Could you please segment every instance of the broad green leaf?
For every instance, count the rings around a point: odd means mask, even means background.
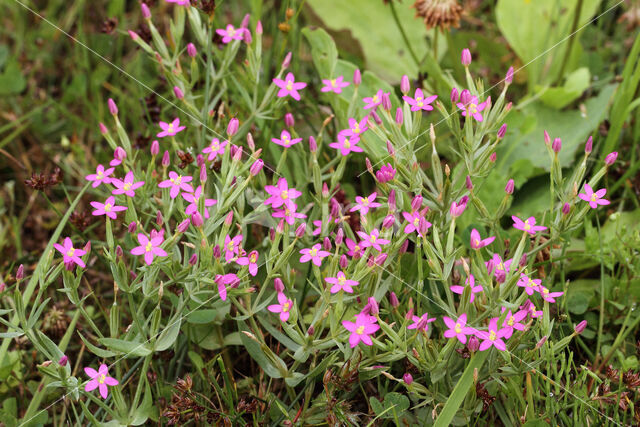
[[[242,330],[247,331],[249,330],[245,323],[240,321],[238,325],[241,329],[240,336],[242,343],[252,358],[257,362],[267,375],[268,375],[272,378],[282,378],[280,371],[274,366],[264,352],[259,343],[242,332]]]
[[[167,328],[163,330],[156,342],[156,346],[155,351],[163,351],[169,348],[176,340],[180,331],[181,322],[182,318],[179,316],[177,320],[171,319],[169,324]]]
[[[21,71],[17,60],[12,58],[9,61],[4,71],[0,75],[0,95],[13,95],[21,93],[26,87],[26,81]]]
[[[302,30],[302,34],[305,36],[311,47],[311,53],[315,67],[321,79],[328,79],[338,77],[334,74],[338,55],[337,48],[331,36],[322,28],[313,29],[313,30],[307,27]]]
[[[553,108],[561,109],[581,96],[584,91],[589,87],[590,79],[590,73],[588,68],[583,67],[576,70],[567,76],[565,83],[562,87],[544,88],[540,86],[537,87],[537,92],[544,92],[540,97],[541,101],[546,105]]]

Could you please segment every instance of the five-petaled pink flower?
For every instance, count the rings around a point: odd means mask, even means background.
[[[237,29],[232,26],[234,25],[228,24],[225,29],[217,29],[216,32],[218,35],[222,36],[222,41],[225,45],[233,40],[242,40],[244,36],[244,31],[248,31],[246,29],[242,28]]]
[[[530,217],[524,221],[516,216],[512,216],[514,223],[514,228],[524,231],[531,235],[535,235],[537,231],[542,231],[548,228],[544,226],[537,226],[536,221],[534,217]]]
[[[356,322],[347,321],[343,321],[342,324],[347,330],[351,332],[349,339],[350,346],[353,348],[358,345],[359,341],[367,345],[373,345],[371,335],[381,328],[377,323],[377,318],[364,313],[360,313],[356,315],[355,314]]]
[[[376,192],[372,193],[372,194],[365,198],[358,196],[355,197],[356,205],[350,209],[350,212],[360,211],[361,215],[366,215],[370,209],[376,208],[381,206],[381,204],[375,201],[377,194]]]
[[[202,184],[196,188],[195,193],[182,193],[182,197],[188,202],[191,203],[185,208],[185,213],[190,216],[191,215],[198,211],[198,206],[199,200],[202,195]],[[205,210],[204,217],[209,219],[209,207],[214,206],[218,201],[214,199],[207,199],[205,198],[204,202]]]
[[[415,91],[414,98],[405,95],[403,98],[411,107],[411,111],[418,111],[422,110],[429,111],[433,110],[433,106],[429,105],[437,98],[437,95],[430,96],[425,98],[421,89],[417,88]]]
[[[412,320],[414,322],[406,327],[410,330],[414,329],[421,330],[425,332],[428,330],[428,324],[436,320],[435,318],[429,318],[427,312],[421,316],[412,315]]]
[[[83,268],[87,267],[84,262],[81,258],[87,252],[81,249],[77,249],[73,247],[72,240],[67,236],[64,241],[64,246],[57,243],[53,245],[63,256],[63,260],[64,264],[74,263]]]
[[[296,138],[292,139],[290,134],[287,130],[283,130],[280,135],[280,139],[274,138],[272,138],[272,142],[273,142],[278,145],[280,145],[286,148],[290,147],[302,141],[302,138]]]
[[[293,199],[299,197],[302,193],[294,188],[289,189],[287,181],[284,177],[278,180],[277,186],[273,186],[269,185],[265,186],[265,191],[272,196],[265,200],[264,204],[267,205],[271,204],[274,209],[279,207],[285,204],[290,209],[295,206]]]
[[[89,181],[93,181],[92,186],[94,188],[98,187],[101,183],[110,184],[112,179],[108,177],[114,172],[114,168],[112,167],[105,170],[104,165],[98,165],[96,169],[96,174],[91,174],[86,176],[85,179]]]
[[[230,262],[239,252],[239,246],[243,239],[243,235],[238,235],[232,238],[227,234],[224,241],[225,261]]]
[[[282,209],[278,209],[273,212],[272,215],[275,218],[282,218],[290,225],[294,224],[296,218],[306,218],[306,215],[302,214],[303,213],[296,212],[297,206],[294,202],[291,206],[283,205]],[[317,234],[321,234],[319,230]],[[314,221],[314,225],[315,223],[318,221]],[[314,230],[314,235],[316,235],[315,232]]]
[[[363,250],[365,246],[350,239],[351,238],[346,238],[345,241],[346,247],[347,245],[348,250],[347,254],[352,257],[355,258],[359,258],[362,254]]]
[[[236,274],[232,273],[221,275],[217,275],[214,280],[217,285],[218,289],[219,295],[222,301],[226,301],[227,295],[227,290],[226,285],[228,285],[233,288],[233,287],[237,287],[240,281]]]
[[[539,287],[541,286],[541,279],[532,279],[525,274],[523,272],[517,284],[517,286],[525,288],[525,292],[530,296],[534,294],[534,292],[539,291]]]
[[[503,327],[506,331],[504,335],[504,339],[508,339],[512,336],[514,329],[521,331],[525,330],[525,325],[520,322],[527,317],[527,310],[519,310],[514,314],[509,310],[505,319],[503,323]]]
[[[492,259],[484,264],[488,267],[488,272],[491,273],[492,271],[498,282],[501,283],[506,279],[506,273],[509,272],[512,261],[511,259],[503,262],[502,258],[498,254],[494,254]]]
[[[334,79],[323,79],[322,82],[325,86],[321,87],[321,92],[333,92],[338,94],[341,93],[343,88],[347,87],[351,83],[344,81],[344,76],[340,76]]]
[[[322,259],[330,255],[330,252],[325,251],[321,249],[321,244],[319,243],[310,248],[306,248],[299,251],[299,253],[303,255],[299,258],[301,263],[305,263],[311,260],[313,264],[319,267],[322,263]]]
[[[474,276],[470,274],[466,281],[465,280],[465,285],[469,286],[471,292],[470,299],[470,303],[473,303],[475,298],[475,294],[483,291],[482,285],[475,285],[475,280]],[[450,290],[455,293],[461,295],[464,293],[465,286],[454,285],[450,287]]]
[[[277,297],[279,304],[270,305],[266,308],[271,312],[276,313],[280,313],[280,320],[283,322],[287,322],[290,316],[290,311],[293,305],[292,300],[287,298],[284,293],[280,292],[277,295]]]
[[[173,171],[169,171],[169,179],[162,181],[157,185],[161,188],[171,188],[170,192],[170,196],[173,200],[178,196],[181,190],[185,191],[190,193],[194,191],[193,187],[187,183],[192,181],[193,178],[190,176],[185,176],[179,175]]]
[[[360,231],[356,233],[363,239],[360,245],[364,248],[368,247],[372,247],[378,251],[382,251],[381,245],[385,245],[390,243],[390,240],[384,239],[379,239],[379,231],[377,228],[372,230],[370,234]]]
[[[256,276],[258,269],[257,261],[259,256],[259,252],[254,250],[249,253],[248,256],[244,256],[240,257],[236,260],[236,263],[243,266],[249,266],[249,272],[252,276]]]
[[[168,255],[160,246],[164,240],[163,234],[158,234],[152,235],[150,240],[144,233],[139,233],[137,237],[140,244],[141,245],[134,248],[129,252],[134,255],[144,255],[144,260],[147,265],[151,265],[155,256],[163,257]]]
[[[157,137],[174,136],[186,128],[185,126],[180,126],[180,118],[175,118],[171,123],[167,123],[162,121],[159,122],[159,126],[163,130],[157,134]]]
[[[461,314],[456,321],[446,316],[443,317],[443,321],[450,330],[444,331],[444,337],[449,338],[456,338],[463,344],[465,344],[467,340],[467,335],[475,334],[476,330],[473,328],[466,326],[467,321],[467,317],[466,313]]]
[[[561,296],[565,292],[550,292],[549,289],[541,285],[540,285],[538,289],[538,290],[544,301],[551,302],[549,303],[554,303],[556,302],[555,298]]]
[[[379,89],[376,94],[375,94],[371,97],[366,97],[362,100],[364,101],[366,105],[364,107],[365,110],[370,109],[374,109],[378,106],[382,104],[383,93],[383,89]]]
[[[506,328],[502,328],[498,329],[498,318],[491,318],[489,326],[488,331],[477,331],[476,335],[479,339],[483,340],[478,350],[482,351],[486,350],[493,346],[499,350],[504,351],[506,350],[506,343],[501,339],[508,334],[508,330]]]
[[[218,154],[222,155],[225,151],[225,147],[230,141],[226,140],[221,143],[218,138],[213,138],[209,146],[202,150],[204,154],[208,154],[207,160],[210,161],[214,160]]]
[[[357,285],[360,283],[358,281],[347,279],[345,274],[341,271],[337,272],[337,277],[331,277],[325,278],[326,282],[333,285],[330,289],[331,294],[336,293],[342,290],[348,293],[353,293],[353,289],[352,287]]]
[[[307,86],[307,83],[301,82],[295,82],[295,78],[293,73],[289,72],[286,76],[284,80],[276,78],[273,79],[273,81],[280,89],[276,95],[281,98],[289,95],[297,101],[301,99],[300,95],[297,91],[304,88]]]
[[[112,377],[108,376],[108,368],[106,364],[101,364],[98,371],[94,369],[89,367],[84,368],[85,373],[92,379],[86,383],[84,390],[87,392],[93,391],[94,389],[99,388],[99,392],[102,398],[106,399],[108,395],[108,386],[115,386],[119,384],[119,381]]]
[[[129,171],[123,180],[115,178],[111,179],[111,183],[117,188],[112,191],[112,194],[117,195],[124,194],[130,197],[135,197],[135,190],[139,188],[144,185],[145,181],[134,182],[134,175],[133,171]]]
[[[544,311],[540,310],[536,310],[536,308],[534,304],[531,300],[527,300],[522,307],[520,305],[520,309],[526,310],[531,318],[537,318],[542,316]]]
[[[420,230],[420,222],[424,220],[427,230],[431,227],[432,224],[426,220],[422,214],[418,211],[410,212],[403,212],[402,214],[404,218],[408,223],[404,229],[404,234],[409,234],[415,231],[419,235],[421,235]]]
[[[93,216],[105,215],[112,219],[118,218],[116,212],[127,210],[127,207],[123,206],[119,206],[115,205],[115,199],[112,195],[106,199],[105,204],[94,201],[90,202],[91,206],[92,206],[96,209],[92,213]]]
[[[362,120],[358,121],[354,118],[349,118],[348,122],[349,128],[342,131],[346,135],[354,137],[360,137],[364,132],[368,130],[368,123],[367,125],[368,116],[365,116]]]
[[[492,236],[485,239],[481,239],[480,235],[477,229],[473,228],[471,232],[470,239],[470,245],[472,249],[479,249],[486,246],[490,244],[495,240],[495,236]]]
[[[345,156],[352,152],[363,152],[363,149],[357,145],[360,141],[359,137],[350,135],[349,134],[350,131],[340,131],[337,136],[338,140],[337,142],[328,143],[329,147],[339,150],[342,155]]]
[[[579,198],[589,203],[590,207],[594,209],[598,207],[598,205],[609,205],[611,202],[603,198],[607,191],[605,188],[599,190],[594,192],[591,186],[585,183],[584,185],[585,193],[578,194]]]
[[[461,102],[457,103],[457,107],[462,110],[462,116],[468,117],[472,117],[479,122],[483,122],[483,116],[479,113],[487,107],[487,101],[480,103],[476,96],[472,96],[468,103],[466,105]]]

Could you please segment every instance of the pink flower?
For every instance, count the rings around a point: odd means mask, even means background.
[[[358,281],[347,279],[344,272],[340,271],[337,273],[337,277],[331,277],[325,278],[326,282],[333,285],[330,289],[331,294],[336,293],[342,290],[348,293],[353,293],[353,289],[352,287],[357,285],[360,283]]]
[[[539,287],[541,286],[541,279],[533,279],[529,278],[526,274],[522,273],[520,279],[517,284],[517,286],[525,288],[525,292],[530,296],[534,294],[535,291],[539,291]]]
[[[450,215],[454,218],[456,218],[462,215],[462,214],[465,210],[467,206],[468,198],[469,197],[465,196],[458,202],[453,201],[450,207]]]
[[[240,281],[236,274],[229,273],[222,275],[216,275],[214,280],[217,285],[218,289],[219,295],[222,301],[226,301],[227,295],[227,290],[226,285],[228,285],[233,288],[233,287],[237,287]]]
[[[530,217],[524,221],[519,218],[515,216],[511,216],[514,222],[514,228],[524,231],[531,235],[535,235],[537,231],[542,231],[548,228],[544,226],[537,226],[536,221],[534,217]]]
[[[162,121],[159,122],[159,126],[163,130],[157,134],[157,137],[174,136],[186,128],[185,126],[180,126],[180,118],[175,118],[171,123],[167,123]]]
[[[181,190],[185,191],[190,193],[194,191],[193,187],[187,183],[192,181],[193,178],[190,176],[185,176],[179,175],[173,171],[169,171],[169,179],[162,181],[157,185],[161,188],[171,188],[170,192],[170,196],[173,200],[178,196]]]
[[[341,93],[343,88],[347,87],[351,83],[344,81],[343,75],[333,79],[323,79],[322,82],[325,86],[321,87],[321,92],[328,92]]]
[[[126,157],[126,151],[121,147],[117,147],[114,151],[114,158],[109,162],[110,166],[117,166],[121,164],[122,162]]]
[[[370,109],[374,109],[378,106],[382,104],[383,93],[383,89],[379,89],[376,94],[371,97],[367,97],[362,100],[364,101],[366,105],[364,107],[365,110]]]
[[[361,342],[367,345],[374,345],[370,336],[371,335],[381,328],[377,323],[376,317],[361,313],[355,316],[357,322],[343,321],[342,324],[347,330],[351,332],[349,339],[350,346],[353,348]]]
[[[144,233],[139,233],[137,237],[140,244],[140,246],[133,248],[130,252],[134,255],[144,255],[144,260],[147,265],[151,265],[155,256],[159,256],[163,257],[168,255],[160,246],[164,240],[163,234],[152,233],[150,240]]]
[[[404,234],[409,234],[415,231],[419,235],[421,236],[420,229],[420,222],[423,221],[426,223],[426,229],[428,230],[432,224],[426,220],[422,214],[418,211],[410,212],[403,212],[402,214],[404,218],[408,223],[404,229]]]
[[[504,335],[504,339],[508,339],[512,336],[514,329],[521,331],[525,330],[525,325],[520,322],[527,317],[527,310],[520,310],[513,315],[510,309],[503,323],[503,327],[506,331]]]
[[[111,179],[111,183],[117,188],[112,191],[112,194],[117,195],[124,194],[130,197],[135,197],[135,190],[139,188],[144,185],[145,181],[134,182],[134,175],[133,171],[129,171],[123,180],[115,178]]]
[[[273,79],[273,81],[280,89],[276,95],[281,98],[289,95],[297,101],[301,99],[300,95],[297,91],[304,88],[307,86],[307,83],[301,82],[295,82],[295,78],[293,73],[289,72],[284,80],[276,78]]]
[[[487,107],[487,101],[480,103],[476,96],[472,96],[468,103],[466,105],[461,102],[457,103],[457,107],[462,110],[462,116],[468,117],[472,117],[479,122],[483,122],[483,116],[479,113]]]
[[[57,243],[53,245],[63,256],[63,260],[64,264],[74,263],[83,268],[87,267],[84,262],[81,258],[87,252],[81,249],[76,249],[73,247],[72,240],[67,236],[64,241],[64,246]]]
[[[504,351],[506,350],[506,345],[502,339],[509,332],[504,328],[498,329],[497,323],[499,319],[497,318],[491,318],[489,327],[487,331],[479,331],[475,334],[478,338],[483,340],[478,350],[482,351],[486,350],[493,346],[499,350]]]
[[[102,183],[107,184],[111,183],[112,178],[108,178],[114,171],[113,167],[105,170],[104,165],[98,165],[96,169],[96,174],[91,174],[86,176],[85,179],[89,181],[93,181],[92,186],[94,188],[98,187]]]
[[[249,265],[249,272],[252,276],[256,276],[258,269],[257,261],[259,256],[259,252],[254,250],[250,252],[248,256],[244,256],[237,259],[236,263],[243,266]]]
[[[225,261],[228,263],[233,259],[235,255],[238,255],[239,251],[239,246],[243,239],[243,235],[238,235],[232,238],[227,234],[225,238],[224,246],[225,256]]]
[[[115,205],[115,199],[112,195],[106,199],[104,204],[94,201],[90,203],[96,210],[91,213],[95,216],[106,215],[112,219],[118,218],[116,212],[127,210],[127,207],[123,206],[119,206]]]
[[[363,152],[363,149],[357,145],[360,141],[359,136],[352,136],[347,133],[350,131],[342,131],[338,133],[338,141],[327,144],[332,148],[339,150],[342,155],[345,156],[352,152]]]
[[[556,302],[555,297],[559,297],[559,296],[563,295],[563,292],[551,292],[545,287],[541,285],[540,284],[538,290],[544,301],[551,302],[549,303],[554,303]]]
[[[188,202],[190,203],[185,210],[186,215],[191,215],[198,211],[199,200],[202,194],[202,184],[196,188],[195,193],[182,193],[182,197]],[[210,216],[208,207],[214,206],[218,201],[214,199],[206,199],[205,197],[204,206],[205,206],[204,217],[207,218]]]
[[[417,88],[415,92],[414,98],[404,95],[403,98],[411,107],[411,111],[418,111],[422,110],[429,111],[433,110],[433,106],[429,105],[438,97],[435,95],[425,98],[421,89]]]
[[[471,230],[470,243],[471,248],[475,249],[479,249],[483,247],[485,247],[492,243],[495,239],[495,235],[482,240],[478,231],[475,228]]]
[[[578,194],[579,198],[589,203],[590,207],[594,209],[598,207],[598,205],[609,205],[611,202],[603,198],[606,193],[608,191],[604,188],[594,192],[591,185],[584,183],[585,193]]]
[[[429,318],[427,312],[421,316],[417,316],[413,315],[412,318],[413,323],[406,328],[410,330],[414,329],[423,330],[425,333],[428,329],[428,324],[436,320],[435,318]]]
[[[470,303],[473,303],[475,298],[475,294],[483,291],[482,285],[475,286],[475,280],[474,276],[470,274],[466,281],[465,280],[465,285],[469,285],[471,293],[470,298]],[[461,295],[463,294],[465,287],[463,286],[459,286],[455,285],[450,287],[450,290],[455,293]]]
[[[93,391],[94,389],[99,388],[99,392],[102,398],[106,399],[108,395],[108,386],[115,386],[119,384],[118,380],[108,376],[108,368],[106,364],[101,364],[98,371],[94,369],[89,367],[84,368],[85,373],[92,379],[86,383],[84,390],[87,392]]]
[[[279,304],[270,305],[266,308],[271,312],[276,313],[280,313],[280,320],[283,322],[287,322],[290,316],[290,311],[294,303],[284,295],[286,294],[279,292],[277,296]]]
[[[350,256],[355,258],[359,258],[362,254],[362,250],[365,248],[361,243],[357,243],[349,238],[345,238],[345,243],[348,249],[349,249],[347,253]]]
[[[354,137],[360,137],[368,128],[367,122],[368,116],[365,116],[362,120],[358,122],[355,118],[349,118],[348,122],[349,124],[349,128],[342,131],[346,135]]]
[[[174,3],[181,6],[189,6],[190,4],[190,0],[165,0],[169,3]]]
[[[520,309],[522,309],[526,310],[531,318],[537,318],[542,316],[544,311],[540,310],[536,310],[536,308],[534,304],[529,300],[527,300],[523,306],[520,306]]]
[[[291,207],[283,204],[283,209],[276,210],[271,214],[275,218],[282,218],[290,225],[294,224],[296,218],[300,219],[302,218],[306,218],[306,215],[296,212],[297,206],[296,204],[292,204]],[[321,234],[319,230],[317,234]],[[314,225],[317,221],[314,221]],[[314,230],[314,235],[316,235],[315,232]]]
[[[311,260],[315,266],[321,266],[322,259],[330,255],[330,252],[325,251],[321,249],[321,244],[319,243],[310,248],[306,248],[299,251],[302,256],[300,259],[300,263],[305,263]]]
[[[356,205],[350,209],[350,212],[360,211],[362,215],[366,215],[370,209],[380,207],[382,204],[375,202],[377,195],[376,191],[372,194],[365,198],[358,196],[355,197],[356,201]]]
[[[221,41],[225,44],[227,44],[233,40],[242,40],[243,38],[245,29],[242,28],[236,29],[231,24],[227,24],[226,29],[216,29],[216,33],[223,37]]]
[[[386,239],[379,239],[379,229],[373,229],[370,235],[361,231],[356,232],[363,240],[360,245],[364,248],[368,247],[372,247],[379,251],[382,251],[381,245],[386,245],[390,243],[390,241]]]
[[[294,205],[293,199],[298,197],[303,193],[293,188],[289,189],[286,178],[280,178],[278,181],[277,186],[273,186],[269,185],[265,186],[265,191],[272,196],[265,200],[264,204],[267,205],[271,204],[272,208],[278,208],[283,205],[286,205],[290,210]]]
[[[445,316],[443,317],[443,321],[450,330],[444,331],[444,337],[449,338],[456,338],[463,344],[465,344],[467,340],[467,336],[475,333],[476,332],[474,328],[468,327],[466,325],[467,321],[467,317],[466,313],[464,313],[458,317],[457,321]]]
[[[491,273],[492,271],[498,282],[501,283],[506,279],[506,275],[509,271],[512,260],[508,260],[503,263],[502,258],[498,254],[494,254],[492,260],[484,264],[488,267],[488,272]]]
[[[272,138],[272,142],[273,142],[278,145],[280,145],[286,148],[290,147],[302,141],[302,138],[299,138],[291,139],[291,135],[287,130],[283,130],[281,133],[280,139],[274,138]]]
[[[376,176],[377,180],[381,183],[385,183],[390,181],[395,178],[396,171],[391,165],[390,163],[387,163],[387,165],[383,165],[380,169],[380,170],[376,172]]]
[[[221,143],[218,138],[213,138],[209,146],[201,151],[205,154],[209,154],[207,158],[208,162],[214,160],[218,154],[222,155],[225,151],[225,146],[230,142],[226,140]]]

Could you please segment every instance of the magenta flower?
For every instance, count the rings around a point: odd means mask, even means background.
[[[372,194],[365,198],[358,196],[355,197],[356,201],[356,205],[350,209],[350,212],[360,211],[362,215],[366,215],[370,209],[376,208],[381,206],[381,204],[375,201],[377,194],[376,192],[372,193]]]
[[[160,246],[164,240],[163,234],[158,234],[152,235],[150,240],[144,233],[139,233],[137,237],[140,244],[141,245],[134,248],[129,252],[134,255],[144,255],[144,260],[147,265],[151,265],[155,256],[163,257],[168,255]]]
[[[453,201],[450,207],[450,215],[454,218],[456,218],[462,215],[462,214],[465,210],[467,206],[468,199],[466,195],[458,202]]]
[[[321,266],[322,259],[330,255],[330,252],[325,251],[321,249],[321,244],[319,243],[310,248],[306,248],[299,251],[302,255],[300,259],[300,263],[305,263],[311,260],[315,266]]]
[[[353,289],[352,287],[357,285],[360,283],[358,281],[347,279],[344,272],[340,271],[337,273],[337,277],[331,277],[325,278],[326,282],[333,285],[330,289],[331,294],[336,293],[342,290],[348,293],[353,293]]]
[[[383,93],[383,89],[379,89],[376,94],[371,97],[367,97],[362,100],[364,101],[366,105],[364,107],[365,110],[370,109],[374,109],[378,106],[382,104]]]
[[[351,83],[344,81],[343,75],[333,79],[323,79],[322,82],[325,86],[321,87],[321,92],[333,92],[338,94],[341,93],[343,88],[347,87]]]
[[[432,224],[426,220],[422,214],[418,211],[410,212],[403,212],[402,214],[404,218],[408,223],[404,229],[404,234],[409,234],[415,231],[419,235],[421,236],[420,229],[420,224],[421,220],[425,222],[427,230],[431,227]]]
[[[64,264],[74,263],[83,268],[87,267],[84,262],[81,258],[87,252],[81,249],[77,249],[73,247],[72,240],[67,236],[64,241],[64,246],[57,243],[53,245],[63,256],[63,260]]]
[[[543,300],[551,303],[555,303],[556,302],[555,298],[560,296],[563,295],[563,292],[551,292],[545,287],[541,285],[539,285],[539,292],[543,299]]]
[[[359,258],[362,254],[363,249],[365,248],[361,243],[357,243],[349,238],[345,238],[345,243],[348,249],[349,249],[347,253],[350,256],[354,258]]]
[[[135,197],[135,190],[139,188],[144,185],[145,181],[134,182],[134,175],[133,171],[129,171],[123,180],[115,178],[111,179],[111,183],[117,188],[112,191],[112,194],[117,195],[124,194],[130,197]]]
[[[514,228],[524,231],[531,235],[535,235],[537,231],[542,231],[548,228],[544,226],[537,226],[536,221],[534,217],[530,217],[524,221],[519,218],[515,216],[511,216],[514,222]]]
[[[287,130],[283,130],[281,133],[280,139],[274,138],[272,138],[272,142],[273,142],[278,145],[280,145],[286,148],[290,147],[302,141],[302,138],[298,138],[292,139],[290,134]]]
[[[512,336],[514,329],[521,331],[525,330],[525,325],[520,322],[527,317],[527,310],[520,310],[514,314],[509,310],[505,319],[503,323],[503,327],[506,331],[504,335],[504,339],[508,339]]]
[[[536,308],[534,304],[529,300],[527,300],[523,306],[520,306],[520,309],[526,310],[528,314],[531,318],[537,318],[542,316],[544,311],[540,310],[536,310]]]
[[[530,296],[534,294],[534,292],[539,291],[539,287],[541,286],[541,279],[533,279],[529,278],[526,274],[522,273],[520,279],[517,284],[517,286],[525,288],[525,292]]]
[[[358,231],[357,233],[363,240],[360,245],[364,248],[368,247],[372,247],[379,251],[382,251],[381,245],[386,245],[390,243],[390,241],[386,239],[379,239],[379,230],[374,228],[369,236],[366,232]]]
[[[480,285],[475,286],[475,280],[474,276],[470,274],[466,280],[464,284],[470,287],[471,294],[470,297],[470,303],[473,303],[475,298],[475,294],[483,291],[483,287],[479,284]],[[450,287],[450,290],[455,293],[461,295],[463,294],[465,287],[456,285]]]
[[[283,322],[287,322],[290,316],[290,311],[294,303],[284,295],[286,294],[279,292],[277,296],[279,304],[270,305],[266,308],[271,312],[276,313],[280,313],[280,320]]]
[[[233,40],[242,40],[246,29],[242,28],[236,29],[231,24],[227,24],[226,29],[217,29],[216,32],[218,35],[222,36],[222,43],[227,44]]]
[[[85,179],[89,181],[93,181],[92,186],[94,188],[98,187],[102,183],[107,184],[111,183],[112,178],[108,177],[114,172],[114,168],[112,167],[105,170],[104,165],[98,165],[96,169],[96,174],[91,174],[86,176]]]
[[[289,189],[286,178],[280,178],[278,181],[277,186],[273,186],[269,185],[265,186],[265,191],[272,196],[265,200],[264,204],[267,205],[271,204],[272,208],[278,208],[283,205],[285,205],[290,209],[294,206],[293,199],[298,197],[303,193],[293,188]]]
[[[123,206],[119,206],[115,205],[115,199],[112,195],[106,199],[104,204],[94,201],[90,202],[91,206],[92,206],[96,209],[92,213],[93,216],[106,215],[113,220],[117,218],[116,212],[127,210],[127,207]]]
[[[109,162],[110,166],[117,166],[121,164],[122,162],[126,157],[126,151],[121,147],[117,147],[114,151],[114,158]]]
[[[418,111],[422,110],[429,111],[433,110],[433,106],[429,105],[438,97],[435,95],[425,98],[421,89],[417,88],[415,91],[414,98],[405,95],[403,98],[411,107],[411,111]]]
[[[479,122],[483,122],[483,116],[479,113],[487,107],[487,101],[480,103],[476,96],[472,96],[468,103],[466,105],[461,102],[457,103],[457,107],[462,110],[462,116],[468,117],[472,117]]]
[[[191,215],[198,211],[198,207],[199,199],[202,195],[202,184],[196,188],[195,193],[182,193],[182,197],[188,202],[190,203],[185,210],[185,214],[190,216]],[[205,199],[204,204],[205,208],[204,217],[207,218],[210,216],[208,207],[214,206],[218,201],[214,199]]]
[[[506,279],[506,275],[509,271],[512,260],[508,260],[504,262],[498,254],[494,254],[492,259],[484,264],[488,267],[488,272],[491,273],[492,271],[498,282],[501,283]]]
[[[467,340],[467,335],[470,335],[476,333],[476,329],[466,326],[467,321],[467,317],[466,313],[461,314],[456,321],[446,316],[443,317],[443,321],[450,330],[444,331],[444,337],[449,338],[456,338],[463,344],[465,344]]]
[[[238,235],[232,238],[227,234],[224,242],[225,260],[228,264],[239,252],[239,246],[243,239],[243,235]]]
[[[240,281],[236,274],[229,273],[222,275],[216,275],[214,280],[217,285],[218,289],[219,295],[222,301],[226,301],[227,295],[227,291],[226,284],[233,288],[238,286]]]
[[[504,351],[506,350],[506,345],[502,339],[509,332],[504,328],[498,329],[497,323],[499,319],[497,318],[491,318],[489,327],[487,331],[477,331],[476,335],[479,339],[483,340],[478,350],[482,351],[486,350],[493,346],[499,350]]]
[[[361,342],[367,345],[373,345],[371,335],[381,328],[377,323],[376,317],[364,313],[360,313],[355,316],[356,320],[355,323],[350,321],[343,321],[342,324],[347,330],[351,332],[349,339],[350,346],[353,348]]]
[[[157,134],[157,137],[174,136],[186,128],[185,126],[180,126],[180,118],[175,118],[171,123],[167,123],[162,121],[159,122],[159,126],[163,130]]]
[[[301,82],[295,82],[295,78],[293,73],[289,72],[284,80],[276,78],[273,79],[273,81],[280,89],[276,95],[281,98],[289,95],[297,101],[301,99],[300,95],[297,91],[304,88],[307,86],[307,83]]]
[[[190,4],[190,0],[165,0],[169,3],[174,3],[181,6],[189,6]]]
[[[98,371],[94,369],[89,367],[84,368],[85,373],[92,379],[86,383],[84,390],[87,392],[93,391],[94,389],[99,388],[99,392],[102,398],[105,399],[108,397],[108,386],[115,386],[119,384],[118,380],[108,376],[108,368],[106,364],[101,364]]]
[[[579,198],[589,203],[589,204],[592,209],[596,209],[600,205],[609,205],[611,202],[603,198],[607,191],[605,188],[599,190],[594,192],[591,185],[584,183],[585,193],[578,194]]]
[[[363,152],[363,149],[357,145],[360,141],[359,136],[352,136],[347,133],[350,131],[340,131],[338,134],[338,141],[327,144],[332,148],[339,150],[342,155],[345,156],[352,152]]]
[[[471,230],[470,243],[471,248],[475,249],[479,249],[483,247],[485,247],[492,243],[495,239],[495,235],[482,240],[479,233],[475,228]]]
[[[171,188],[170,192],[170,196],[173,200],[178,196],[181,190],[185,191],[190,193],[194,191],[193,187],[187,183],[192,181],[193,178],[190,176],[185,176],[179,175],[173,171],[169,171],[169,179],[162,181],[157,185],[161,188]]]
[[[411,330],[414,329],[421,330],[425,332],[428,330],[428,324],[436,320],[435,318],[429,318],[427,312],[421,316],[417,316],[413,315],[412,318],[413,323],[407,326],[407,329]]]
[[[358,122],[355,118],[349,118],[348,122],[349,128],[342,131],[347,135],[354,137],[360,137],[367,129],[368,131],[368,126],[367,122],[368,116],[365,116],[362,120]]]
[[[221,143],[218,138],[213,138],[209,146],[203,149],[203,153],[208,155],[207,160],[210,161],[214,160],[218,154],[222,155],[225,151],[225,146],[230,142],[226,140]]]
[[[271,215],[275,218],[282,218],[290,225],[294,225],[296,217],[299,219],[307,217],[303,214],[296,211],[298,205],[294,204],[290,207],[285,204],[282,209],[275,210]],[[317,234],[321,234],[319,230]],[[314,225],[317,221],[314,221]]]
[[[390,181],[394,179],[396,172],[396,170],[392,167],[390,163],[387,163],[387,165],[383,165],[380,169],[380,170],[376,172],[376,176],[377,180],[381,183],[385,183]]]
[[[252,276],[256,276],[258,269],[257,261],[259,256],[259,252],[254,250],[250,252],[248,256],[243,256],[237,259],[236,263],[243,266],[249,265],[249,272]]]

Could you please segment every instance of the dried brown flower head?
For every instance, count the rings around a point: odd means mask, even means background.
[[[446,30],[452,26],[456,28],[460,25],[459,21],[463,10],[457,0],[416,0],[413,6],[416,10],[416,17],[421,17],[426,25],[427,29],[438,27],[442,30]]]
[[[51,174],[43,173],[32,173],[31,178],[25,180],[24,183],[29,187],[33,189],[42,191],[47,189],[49,187],[54,186],[61,182],[64,175],[60,168],[56,167]]]
[[[496,397],[491,395],[486,389],[483,383],[478,382],[476,385],[476,393],[478,397],[483,401],[483,412],[487,411],[489,407],[496,399]]]

